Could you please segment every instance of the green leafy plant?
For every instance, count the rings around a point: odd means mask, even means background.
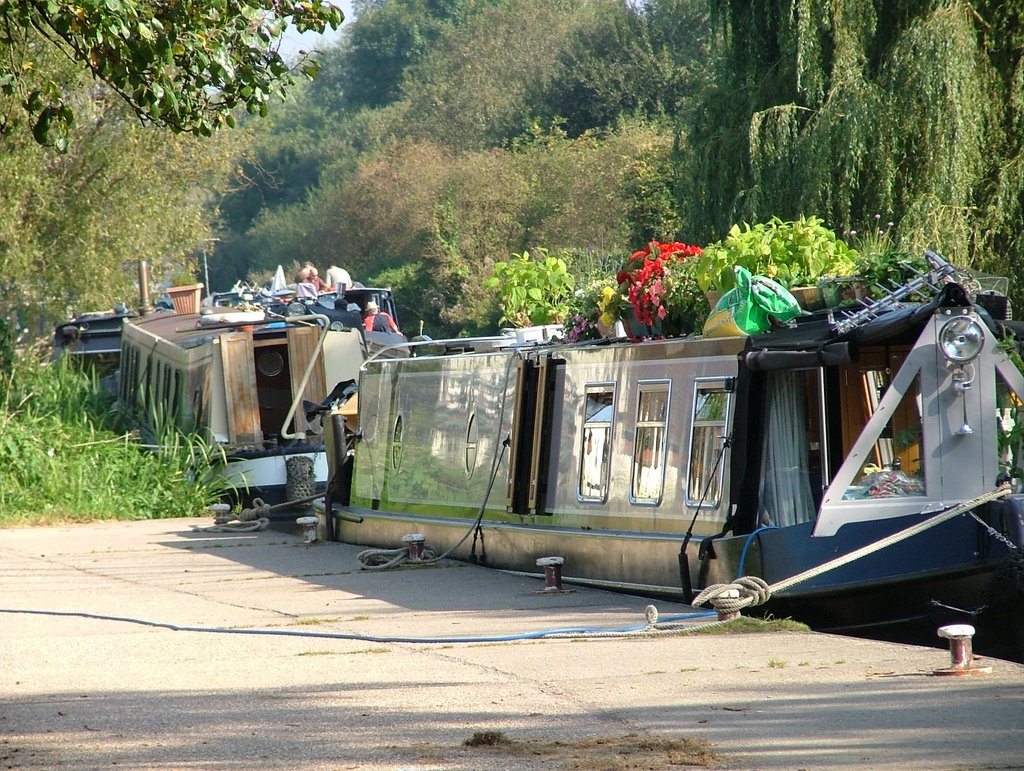
[[[929,264],[923,256],[913,256],[900,246],[893,221],[881,224],[881,215],[875,214],[871,225],[861,230],[851,229],[848,234],[851,246],[857,253],[854,273],[863,285],[865,296],[877,298],[884,295],[889,291],[904,284],[916,274],[929,271]]]
[[[219,449],[193,435],[179,434],[155,453],[141,446],[137,432],[127,431],[111,407],[109,394],[90,371],[74,365],[68,356],[53,364],[42,351],[21,350],[12,370],[0,382],[0,468],[0,525],[115,519],[144,519],[195,515],[224,492],[224,484],[210,478],[209,471],[220,462]]]
[[[520,327],[561,323],[565,320],[576,281],[569,272],[565,260],[552,256],[542,247],[535,258],[527,250],[520,254],[514,254],[507,262],[495,264],[494,276],[485,283],[487,288],[498,290],[502,312],[501,321]]]
[[[295,84],[291,69],[273,44],[290,24],[299,32],[337,29],[344,17],[337,4],[316,2],[285,3],[280,0],[247,0],[235,4],[230,13],[211,13],[209,4],[200,2],[152,3],[135,0],[77,3],[56,0],[46,3],[0,3],[0,23],[11,40],[37,47],[43,39],[52,42],[120,96],[143,122],[207,137],[222,126],[234,126],[237,107],[253,114],[267,115],[271,100]],[[17,97],[37,142],[65,152],[75,113],[57,84],[47,80],[39,82],[29,60],[27,67],[0,63],[0,95]],[[320,69],[316,60],[308,57],[299,61],[297,69],[310,78]]]
[[[776,217],[765,223],[733,225],[725,239],[707,246],[691,267],[692,274],[703,291],[726,291],[734,287],[733,268],[741,265],[753,274],[766,276],[789,288],[800,286],[816,285],[822,277],[851,275],[854,271],[857,254],[818,218],[802,216],[795,221],[783,221]]]

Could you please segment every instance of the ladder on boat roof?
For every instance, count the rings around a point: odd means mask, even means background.
[[[941,286],[957,269],[936,253],[926,250],[924,255],[932,269],[924,272],[915,269],[907,263],[901,263],[907,270],[914,274],[914,278],[900,286],[891,281],[888,286],[877,285],[886,290],[885,296],[873,301],[863,300],[859,301],[862,306],[858,311],[846,312],[846,317],[835,322],[834,331],[840,335],[845,334],[862,325],[898,308],[904,300],[916,294],[924,294],[928,292],[938,292]]]

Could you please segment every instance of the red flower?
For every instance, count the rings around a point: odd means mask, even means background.
[[[671,313],[671,308],[665,306],[672,303],[672,291],[679,282],[673,280],[673,273],[688,257],[702,255],[702,248],[678,242],[664,243],[652,241],[644,249],[634,253],[624,269],[616,275],[621,289],[629,300],[640,323],[649,326],[665,319]]]

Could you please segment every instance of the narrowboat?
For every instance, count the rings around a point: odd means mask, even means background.
[[[791,617],[822,631],[934,644],[937,625],[968,620],[977,627],[977,650],[1024,652],[1023,510],[1012,423],[1024,398],[1024,383],[1011,322],[994,318],[945,272],[937,271],[861,310],[810,313],[785,326],[752,336],[525,344],[506,337],[423,343],[406,358],[370,358],[360,367],[358,408],[343,429],[346,440],[327,443],[348,450],[333,454],[338,471],[323,515],[328,536],[354,544],[399,549],[410,534],[422,534],[433,551],[498,568],[540,575],[539,558],[562,557],[562,581],[690,602],[709,586],[735,586],[737,578],[759,578],[768,591],[745,611]]]
[[[67,321],[58,324],[54,327],[53,342],[53,354],[55,359],[64,356],[70,356],[80,361],[94,365],[103,372],[118,369],[121,347],[121,336],[123,324],[126,319],[133,318],[137,315],[125,306],[120,305],[108,310],[82,313]]]
[[[335,298],[316,298],[307,303],[277,297],[273,303],[207,304],[196,312],[177,312],[166,308],[126,321],[122,334],[120,403],[139,425],[148,441],[159,443],[164,429],[170,426],[186,432],[200,432],[225,459],[217,473],[235,501],[248,506],[257,498],[270,506],[307,498],[324,490],[329,475],[320,411],[338,385],[355,379],[367,353],[407,339],[402,334],[365,333],[359,303],[372,300],[395,314],[391,289],[365,288],[345,299],[345,308],[335,309]]]

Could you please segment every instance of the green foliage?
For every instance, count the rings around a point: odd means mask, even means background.
[[[104,309],[120,303],[132,306],[138,301],[138,259],[149,260],[153,288],[185,258],[197,256],[192,246],[211,238],[216,197],[247,135],[240,132],[224,133],[208,140],[170,135],[156,128],[140,126],[123,104],[110,90],[81,78],[71,63],[59,57],[39,55],[36,60],[38,71],[64,83],[66,95],[74,100],[78,117],[67,153],[58,154],[37,144],[22,126],[10,125],[0,144],[0,262],[0,314],[31,312],[42,316],[47,324],[66,319],[73,312]]]
[[[627,170],[624,193],[627,209],[625,214],[630,227],[629,247],[640,249],[651,241],[671,241],[682,228],[675,201],[673,186],[674,168],[667,157],[648,156],[637,160]]]
[[[604,0],[585,5],[582,17],[559,52],[556,72],[537,100],[544,115],[553,118],[560,115],[568,135],[575,137],[596,129],[610,128],[625,116],[651,118],[677,114],[687,108],[707,61],[708,22],[703,3],[683,0],[664,0],[640,4],[623,3],[618,0]]]
[[[328,3],[255,0],[237,2],[223,12],[212,11],[208,0],[185,0],[173,3],[154,3],[137,0],[89,0],[37,2],[18,0],[0,5],[0,25],[12,54],[0,68],[0,93],[10,101],[2,125],[19,120],[13,107],[20,106],[37,142],[65,151],[77,111],[57,82],[39,74],[34,62],[38,51],[50,47],[69,53],[78,64],[116,92],[142,122],[207,137],[223,126],[234,126],[234,112],[239,106],[251,114],[267,115],[271,99],[285,92],[294,81],[291,70],[276,50],[276,42],[289,23],[301,32],[337,28],[344,17],[339,7]],[[315,75],[317,62],[306,59],[297,68],[309,77]]]
[[[341,98],[340,107],[349,110],[381,107],[400,98],[402,81],[407,71],[428,55],[436,42],[447,30],[456,28],[484,2],[437,2],[433,0],[405,0],[368,5],[347,29],[343,45],[345,54],[331,79],[335,86],[334,90]]]
[[[767,276],[787,287],[816,285],[820,278],[827,275],[841,276],[853,274],[857,254],[842,241],[817,218],[802,216],[796,220],[785,222],[775,217],[765,223],[734,225],[725,239],[705,247],[702,256],[694,258],[690,269],[701,290],[726,291],[734,286],[733,271],[734,266],[744,267],[753,274]]]
[[[876,214],[873,222],[863,229],[849,231],[850,244],[857,254],[854,273],[863,285],[865,295],[877,298],[883,296],[896,287],[904,285],[916,275],[930,271],[930,265],[922,255],[911,255],[900,245],[893,222],[881,223],[881,216]]]
[[[580,23],[582,0],[503,0],[472,15],[461,26],[447,26],[424,58],[408,71],[402,86],[403,100],[407,106],[405,131],[412,137],[423,137],[456,150],[475,150],[503,145],[526,132],[538,111],[538,94],[544,93],[557,77],[556,62],[559,52],[566,47],[569,33]]]
[[[1020,9],[1013,4],[953,1],[900,3],[893,0],[772,0],[715,4],[716,28],[714,80],[688,124],[688,158],[693,170],[681,200],[687,225],[709,240],[726,231],[730,222],[763,220],[772,215],[788,218],[810,210],[844,230],[878,211],[898,211],[905,248],[915,255],[930,247],[957,264],[1008,274],[1024,255],[1018,226],[1024,193],[1020,64]]]
[[[5,469],[0,478],[0,525],[36,524],[42,521],[86,521],[94,519],[144,519],[195,515],[221,492],[217,485],[200,481],[217,460],[206,445],[196,437],[179,436],[155,453],[139,447],[137,436],[119,429],[117,415],[111,411],[109,394],[90,373],[79,370],[68,358],[51,365],[30,352],[23,352],[14,368],[0,383],[0,465]]]
[[[568,272],[565,261],[559,257],[551,256],[545,248],[537,249],[538,256],[534,257],[528,252],[513,255],[509,261],[496,264],[493,277],[486,282],[487,289],[498,289],[503,314],[501,319],[519,327],[562,323],[565,319],[570,300],[575,286],[575,280]]]

